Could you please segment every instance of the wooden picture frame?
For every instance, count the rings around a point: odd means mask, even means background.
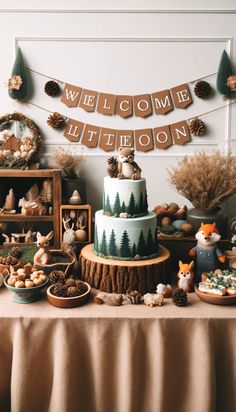
[[[92,224],[91,209],[91,205],[87,204],[82,205],[61,205],[60,210],[60,244],[62,245],[63,240],[63,236],[66,231],[64,227],[63,219],[68,221],[70,219],[68,223],[70,228],[71,227],[78,233],[76,242],[76,245],[85,245],[91,243],[91,228]],[[87,235],[85,237],[84,231]]]

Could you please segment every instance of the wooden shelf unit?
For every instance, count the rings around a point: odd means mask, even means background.
[[[0,169],[0,192],[2,191],[2,187],[6,186],[8,191],[12,186],[16,189],[16,181],[19,182],[19,189],[22,189],[20,183],[21,179],[24,179],[23,182],[25,185],[27,178],[30,185],[51,177],[53,184],[53,214],[44,216],[26,216],[19,213],[15,214],[6,214],[0,215],[0,222],[52,222],[53,226],[54,236],[53,246],[56,248],[60,248],[60,222],[59,215],[60,217],[61,194],[61,169],[31,169],[27,170],[15,169]],[[16,191],[15,195],[18,197]],[[2,197],[1,202],[2,204],[3,199]]]

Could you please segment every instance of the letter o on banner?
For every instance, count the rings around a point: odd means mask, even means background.
[[[135,130],[135,142],[136,150],[139,151],[146,152],[150,151],[154,149],[153,138],[152,133],[152,129],[138,129],[140,130]]]
[[[134,96],[134,107],[135,115],[141,117],[146,117],[152,114],[152,108],[151,99],[149,94],[144,94],[146,95],[140,95]]]
[[[172,137],[170,131],[170,129],[168,125],[160,127],[158,127],[153,129],[153,135],[156,148],[161,149],[165,149],[169,148],[172,144]]]

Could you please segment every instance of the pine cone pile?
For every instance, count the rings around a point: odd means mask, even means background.
[[[65,275],[63,271],[59,270],[53,270],[49,275],[49,279],[51,284],[56,284],[61,283],[59,284],[64,284],[65,279]]]
[[[192,134],[196,136],[200,136],[204,135],[206,131],[206,127],[204,123],[201,119],[197,118],[193,118],[195,119],[190,120],[188,126],[189,124],[189,129],[191,133]]]
[[[200,98],[205,98],[209,95],[211,91],[211,87],[209,83],[205,81],[201,80],[195,84],[194,91],[195,95]]]
[[[66,297],[67,295],[67,288],[63,285],[60,283],[56,283],[54,286],[52,291],[53,295],[60,297]]]
[[[107,168],[108,175],[113,178],[116,178],[118,174],[118,162],[116,158],[114,157],[112,157],[108,159],[107,162],[108,165]]]
[[[51,127],[55,129],[59,129],[63,127],[65,123],[65,119],[60,113],[56,112],[54,112],[51,116],[50,114],[47,120],[47,124]]]
[[[188,302],[187,297],[187,292],[180,288],[177,288],[174,293],[172,299],[175,305],[178,306],[182,306],[180,307],[186,306]]]
[[[48,96],[53,97],[57,96],[60,92],[60,87],[58,83],[56,81],[52,80],[46,83],[44,89],[45,92]]]

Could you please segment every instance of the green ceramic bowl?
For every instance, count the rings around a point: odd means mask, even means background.
[[[7,283],[10,276],[11,275],[9,275],[4,278],[4,283],[7,288],[14,293],[13,297],[13,301],[17,303],[31,303],[41,299],[42,295],[40,292],[43,289],[48,285],[49,281],[49,279],[48,279],[41,285],[30,288],[18,288],[11,286]]]

